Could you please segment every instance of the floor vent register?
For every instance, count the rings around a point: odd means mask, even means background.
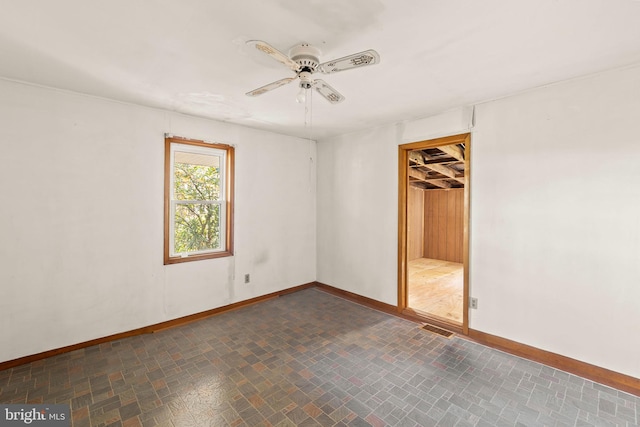
[[[429,324],[426,324],[421,328],[449,339],[454,335],[454,333]]]

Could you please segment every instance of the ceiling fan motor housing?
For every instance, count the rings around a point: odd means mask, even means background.
[[[307,72],[311,73],[315,72],[319,64],[319,57],[321,53],[320,50],[306,43],[302,43],[291,48],[289,52],[289,58],[301,66],[301,72]]]

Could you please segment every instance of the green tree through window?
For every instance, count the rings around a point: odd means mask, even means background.
[[[218,204],[200,203],[185,203],[176,205],[175,214],[175,226],[174,249],[175,253],[182,253],[200,251],[219,247],[220,237],[220,208]],[[180,163],[174,163],[174,190],[177,200],[219,200],[220,196],[220,171],[218,167]]]

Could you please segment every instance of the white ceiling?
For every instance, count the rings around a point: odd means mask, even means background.
[[[246,40],[261,39],[287,53],[290,47],[304,41],[322,49],[321,62],[368,49],[379,51],[381,64],[321,77],[345,96],[347,100],[335,106],[316,95],[313,100],[312,139],[316,139],[410,119],[424,117],[459,106],[477,103],[534,87],[608,69],[640,63],[640,1],[636,0],[57,0],[0,0],[0,76],[244,125],[291,135],[309,137],[309,128],[305,129],[305,106],[294,102],[298,89],[294,83],[255,98],[245,97],[245,92],[294,74],[281,64],[245,44]]]

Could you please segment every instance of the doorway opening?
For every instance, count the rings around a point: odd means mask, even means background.
[[[401,145],[399,149],[399,215],[398,310],[402,313],[457,332],[468,334],[468,260],[470,133]]]

